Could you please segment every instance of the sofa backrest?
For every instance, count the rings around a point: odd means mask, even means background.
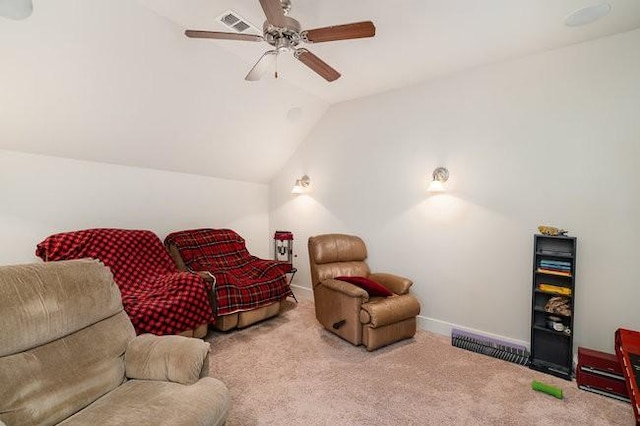
[[[135,289],[151,277],[177,272],[177,268],[157,235],[151,231],[145,230],[136,230],[101,228],[96,228],[62,233],[51,235],[37,245],[36,255],[46,261],[54,261],[87,258],[98,259],[111,269],[115,280],[125,293]]]
[[[326,234],[310,237],[308,241],[309,258],[311,271],[312,285],[314,287],[323,280],[340,276],[360,276],[367,277],[370,273],[370,269],[365,261],[367,257],[367,252],[365,244],[363,240],[357,236],[342,234]]]
[[[256,259],[248,252],[244,239],[232,229],[217,229],[205,228],[173,232],[166,237],[164,242],[178,265],[182,263],[189,269],[195,271],[207,271],[239,268]],[[179,254],[178,260],[175,255]]]
[[[127,345],[135,336],[133,326],[123,309],[118,288],[109,269],[96,260],[74,260],[68,261],[0,267],[0,380],[0,420],[9,425],[45,425],[57,423],[81,409],[121,384],[125,380],[123,358]]]

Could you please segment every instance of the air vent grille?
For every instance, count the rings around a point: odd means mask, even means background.
[[[522,365],[529,365],[529,354],[527,350],[524,346],[515,344],[490,337],[472,333],[463,330],[453,329],[451,333],[452,339],[452,345],[464,349]]]
[[[246,23],[242,21],[241,21],[232,26],[238,31],[241,32],[243,32],[249,28],[251,27]]]
[[[223,24],[228,28],[238,33],[262,35],[261,31],[247,20],[232,10],[229,10],[217,17],[217,20]]]
[[[240,19],[234,15],[232,14],[227,14],[221,18],[221,20],[223,23],[228,25],[231,26],[240,21]]]

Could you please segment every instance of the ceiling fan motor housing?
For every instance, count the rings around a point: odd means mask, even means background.
[[[263,29],[263,36],[265,41],[269,44],[275,47],[279,51],[286,51],[294,48],[300,43],[301,39],[300,33],[301,31],[301,26],[299,22],[292,18],[285,16],[284,19],[287,24],[283,27],[276,27],[272,25],[267,21],[264,22]]]

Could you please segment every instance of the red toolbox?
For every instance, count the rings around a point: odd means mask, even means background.
[[[621,328],[615,331],[615,349],[622,368],[628,391],[636,420],[636,425],[640,425],[640,332]]]
[[[590,349],[578,347],[578,364],[576,374],[577,383],[579,388],[585,390],[624,401],[630,402],[622,368],[618,359],[615,355]]]

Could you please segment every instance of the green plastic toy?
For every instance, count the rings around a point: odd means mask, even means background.
[[[563,392],[560,388],[533,380],[531,385],[533,390],[539,391],[553,396],[559,399],[563,399]]]

